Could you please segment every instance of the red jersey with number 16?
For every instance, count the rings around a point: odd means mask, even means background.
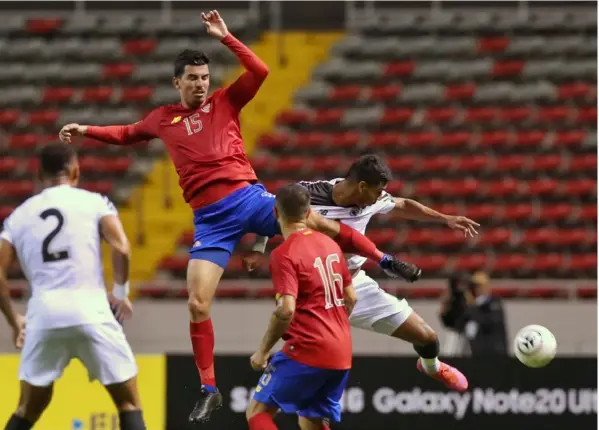
[[[351,277],[341,249],[332,239],[316,231],[306,229],[294,233],[287,238],[285,242],[272,252],[270,260],[270,271],[277,296],[290,295],[296,298],[296,310],[292,321],[283,338],[286,342],[282,351],[291,358],[301,363],[318,368],[346,370],[351,368],[352,358],[352,346],[349,319],[344,303],[344,289],[351,286]]]

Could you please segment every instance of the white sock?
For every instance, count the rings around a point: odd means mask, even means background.
[[[431,374],[435,374],[439,372],[440,368],[440,363],[437,357],[431,359],[427,358],[424,358],[420,357],[420,361],[426,373]]]

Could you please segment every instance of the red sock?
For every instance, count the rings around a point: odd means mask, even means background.
[[[255,415],[248,420],[249,428],[251,430],[278,430],[278,429],[271,415],[267,413],[260,413]]]
[[[198,323],[190,322],[190,334],[195,362],[199,372],[202,384],[214,387],[216,386],[214,368],[214,332],[211,319]]]
[[[344,252],[358,254],[379,263],[383,257],[383,253],[377,249],[376,245],[369,239],[354,229],[340,222],[340,231],[338,236],[334,238]]]

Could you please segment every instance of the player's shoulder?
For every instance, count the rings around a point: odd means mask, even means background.
[[[333,190],[334,185],[336,180],[321,180],[317,181],[301,181],[297,183],[305,188],[306,188],[310,196],[311,201],[311,205],[318,206],[336,206],[332,196]]]

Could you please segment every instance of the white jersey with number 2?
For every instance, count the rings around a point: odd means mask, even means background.
[[[115,321],[106,297],[101,258],[100,220],[105,216],[118,214],[114,206],[105,196],[66,185],[48,188],[25,201],[5,220],[1,238],[11,243],[15,249],[23,271],[30,285],[31,293],[27,311],[27,329],[59,328],[79,325]]]

